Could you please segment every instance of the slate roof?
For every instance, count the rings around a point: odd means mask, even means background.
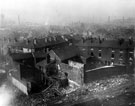
[[[96,47],[100,47],[98,48],[102,47],[115,48],[123,49],[130,48],[134,48],[135,44],[135,42],[134,42],[130,45],[129,46],[129,41],[127,40],[124,41],[120,46],[119,41],[120,40],[105,40],[101,42],[103,43],[99,43],[99,40],[98,39],[94,39],[92,43],[91,40],[85,40],[83,44],[83,41],[78,43],[77,45],[80,46],[85,46]]]
[[[75,39],[71,36],[67,35],[60,35],[62,36],[59,35],[57,36],[50,36],[42,38],[37,38],[25,40],[21,41],[13,42],[10,43],[9,46],[16,47],[32,48],[40,48],[44,47],[51,46],[58,44],[64,43],[65,41],[65,43],[68,42],[72,41],[72,39]]]
[[[85,70],[87,70],[99,67],[99,63],[100,61],[100,65],[103,66],[105,65],[102,60],[101,60],[95,56],[91,57],[90,57],[86,59],[86,63],[84,67]]]
[[[119,41],[120,40],[103,40],[102,43],[99,43],[99,39],[97,38],[92,40],[94,41],[92,43],[90,39],[86,40],[82,41],[84,40],[80,40],[80,36],[78,35],[68,35],[64,34],[66,35],[51,36],[42,38],[28,39],[30,40],[19,41],[15,43],[13,43],[13,42],[8,45],[15,47],[31,48],[39,48],[52,46],[57,44],[61,44],[65,42],[65,43],[68,42],[72,42],[78,46],[84,46],[99,47],[99,48],[102,47],[118,48],[121,49],[121,48],[123,49],[130,48],[134,48],[135,44],[135,42],[134,42],[130,45],[129,46],[129,41],[127,40],[124,41],[120,46]],[[73,41],[77,41],[77,42],[73,42]],[[78,43],[78,41],[79,41],[81,42]],[[37,41],[36,42],[36,43],[33,42]]]
[[[80,51],[79,50],[77,47],[72,45],[73,46],[66,46],[53,49],[54,53],[61,59],[61,61],[71,58],[79,54]]]
[[[70,60],[75,61],[73,62],[84,63],[82,58],[80,57],[82,56],[77,55],[69,59]]]

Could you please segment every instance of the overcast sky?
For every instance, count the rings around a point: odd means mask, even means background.
[[[43,23],[49,24],[50,23],[63,23],[76,21],[80,20],[81,21],[83,20],[88,21],[93,19],[102,20],[102,19],[107,20],[107,16],[111,16],[112,19],[120,17],[122,18],[124,16],[125,18],[130,17],[134,17],[135,15],[135,0],[0,0],[0,12],[4,14],[5,15],[5,19],[8,18],[8,19],[11,18],[15,20],[17,20],[17,15],[19,15],[21,21],[27,21]]]

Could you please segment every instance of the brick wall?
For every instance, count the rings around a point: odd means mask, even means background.
[[[107,78],[112,76],[115,75],[119,75],[129,73],[133,71],[131,70],[129,70],[125,67],[127,66],[112,66],[114,67],[103,68],[95,70],[92,71],[88,70],[85,72],[84,73],[84,83],[88,83],[92,81],[99,80],[103,78],[107,77]]]
[[[83,81],[83,72],[82,74],[83,70],[82,72],[83,69],[82,68],[80,69],[72,67],[67,64],[62,63],[60,64],[61,70],[61,71],[66,72],[68,73],[68,77],[69,79],[74,81],[80,85],[82,85]]]

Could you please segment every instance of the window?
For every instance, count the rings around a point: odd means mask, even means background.
[[[105,65],[107,65],[107,60],[105,60]]]
[[[114,53],[111,54],[111,59],[114,59]]]
[[[101,58],[101,53],[99,53],[99,58]]]
[[[90,55],[91,55],[92,58],[94,55],[92,51]]]

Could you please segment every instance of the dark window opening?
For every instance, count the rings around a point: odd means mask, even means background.
[[[101,58],[101,53],[99,53],[99,58]]]
[[[112,53],[111,58],[114,59],[114,54],[113,55]]]
[[[91,55],[92,58],[94,55],[92,51],[90,55]]]
[[[120,38],[119,41],[119,45],[122,45],[123,44],[125,40],[122,38]]]
[[[105,60],[105,65],[107,65],[107,60]]]
[[[100,38],[99,41],[100,45],[102,42],[102,40]]]

